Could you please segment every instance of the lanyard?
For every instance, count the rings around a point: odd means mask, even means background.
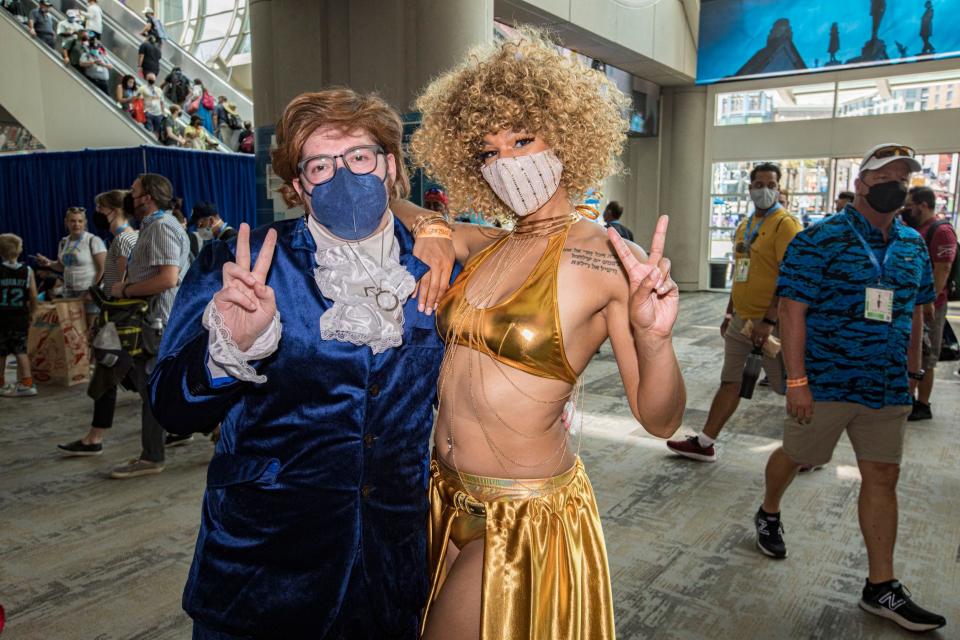
[[[777,211],[780,207],[779,202],[770,208],[765,215],[758,220],[754,227],[753,222],[756,217],[756,209],[748,219],[745,226],[743,240],[745,248],[744,252],[749,255],[752,244],[755,240],[760,231],[765,220],[769,218],[771,214]]]
[[[68,238],[62,253],[61,263],[65,257],[72,264],[64,264],[64,266],[76,266],[72,263],[78,261],[77,255],[80,243],[84,240],[84,236],[80,236],[82,237],[72,243],[72,247]]]
[[[158,211],[145,218],[141,224],[141,229],[145,229],[153,220],[161,218],[166,212],[163,210],[158,210]]]
[[[851,221],[847,216],[846,221],[851,230],[858,240],[864,249],[872,265],[877,277],[877,283],[879,284],[883,276],[887,264],[893,252],[895,241],[888,244],[886,248],[883,264],[880,264],[873,250],[861,234],[857,230]]]
[[[751,245],[755,240],[767,216],[760,218],[754,227],[753,222],[756,216],[755,211],[748,219],[745,226],[743,239],[745,247],[745,252],[749,255]]]

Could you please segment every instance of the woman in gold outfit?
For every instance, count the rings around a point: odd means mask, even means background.
[[[649,255],[593,221],[581,219],[572,203],[620,168],[618,158],[624,141],[623,96],[603,75],[566,56],[536,32],[523,29],[520,42],[498,44],[472,54],[465,63],[433,82],[417,102],[423,124],[412,140],[412,158],[448,190],[452,210],[476,209],[512,228],[510,232],[456,224],[452,237],[457,258],[466,267],[437,308],[437,326],[448,344],[438,388],[440,401],[430,482],[431,518],[428,540],[433,587],[424,618],[425,639],[566,639],[603,640],[614,637],[613,607],[606,553],[595,499],[578,453],[579,442],[560,415],[578,390],[578,378],[605,339],[610,339],[633,416],[654,436],[669,437],[680,424],[686,394],[671,340],[679,296],[662,253],[668,220],[660,219]]]

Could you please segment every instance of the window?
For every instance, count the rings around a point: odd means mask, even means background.
[[[708,259],[711,264],[710,288],[727,288],[731,285],[733,254],[733,237],[737,227],[743,219],[755,210],[749,195],[749,174],[757,160],[713,163],[711,185]],[[787,209],[806,225],[816,222],[833,210],[827,199],[830,180],[830,160],[825,158],[773,161],[782,168],[781,187],[789,193]]]
[[[912,175],[912,186],[930,186],[937,196],[936,212],[951,218],[957,209],[958,173],[957,169],[960,154],[955,153],[917,155],[917,158],[922,167],[921,171]],[[834,193],[838,193],[843,190],[854,190],[854,181],[858,175],[861,158],[843,158],[835,160],[836,174]]]
[[[249,62],[249,44],[250,25],[248,11],[248,0],[159,0],[158,13],[169,35],[192,54],[210,66],[224,66],[228,69],[233,66]]]
[[[834,108],[834,83],[829,83],[742,92],[717,94],[715,122],[718,126],[831,118]]]
[[[714,261],[732,261],[733,249],[733,235],[741,220],[755,209],[749,197],[749,174],[756,162],[735,162],[717,163],[713,165],[710,203],[710,239],[709,260]],[[829,159],[775,160],[782,170],[781,187],[789,193],[788,210],[806,223],[812,223],[820,219],[829,211],[827,202],[830,170]]]
[[[852,117],[960,108],[960,69],[939,72],[840,82],[717,94],[715,105],[715,125],[719,126],[820,119],[835,117]]]
[[[956,108],[960,108],[960,104],[954,101],[954,91],[960,84],[960,69],[941,72],[900,76],[885,78],[844,82],[838,83],[836,117],[849,117],[934,110]]]

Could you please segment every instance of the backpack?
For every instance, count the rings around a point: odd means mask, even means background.
[[[159,131],[157,133],[159,141],[166,146],[169,143],[170,139],[167,133],[167,129],[172,126],[171,117],[168,115],[164,116],[161,122]]]
[[[190,94],[191,90],[191,82],[182,72],[178,72],[172,80],[172,83],[175,88],[175,96],[177,104],[182,104]]]
[[[958,243],[958,247],[949,273],[946,285],[947,297],[949,301],[956,301],[960,300],[960,243]],[[925,242],[929,251],[930,246],[936,229],[943,225],[950,225],[950,222],[946,220],[939,220],[930,225],[925,236]]]
[[[69,45],[68,54],[70,64],[75,67],[79,65],[81,57],[83,53],[83,47],[80,41],[80,39],[75,37]]]
[[[242,129],[242,124],[239,115],[227,112],[226,115],[226,121],[228,125],[231,130],[238,130]]]
[[[213,96],[205,91],[201,98],[202,104],[205,109],[209,110],[213,110],[215,106],[215,102]]]
[[[190,256],[188,261],[192,264],[198,255],[202,247],[202,245],[198,235],[194,232],[187,232],[190,247],[189,252]]]
[[[243,153],[254,153],[254,137],[252,134],[243,138],[240,142],[239,147],[239,151]]]

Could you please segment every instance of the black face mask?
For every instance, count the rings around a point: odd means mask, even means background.
[[[917,220],[920,216],[915,215],[914,211],[910,208],[903,208],[900,214],[902,219],[908,226],[915,227],[917,226]]]
[[[128,218],[133,217],[135,213],[134,199],[131,193],[128,192],[124,197],[122,205],[123,210]]]
[[[908,194],[907,187],[899,181],[890,181],[878,184],[869,187],[869,191],[866,196],[866,200],[874,210],[880,213],[887,214],[893,213],[901,208]]]
[[[104,232],[109,230],[110,226],[110,222],[107,216],[99,211],[95,211],[93,217],[93,221],[95,226],[100,232]]]

